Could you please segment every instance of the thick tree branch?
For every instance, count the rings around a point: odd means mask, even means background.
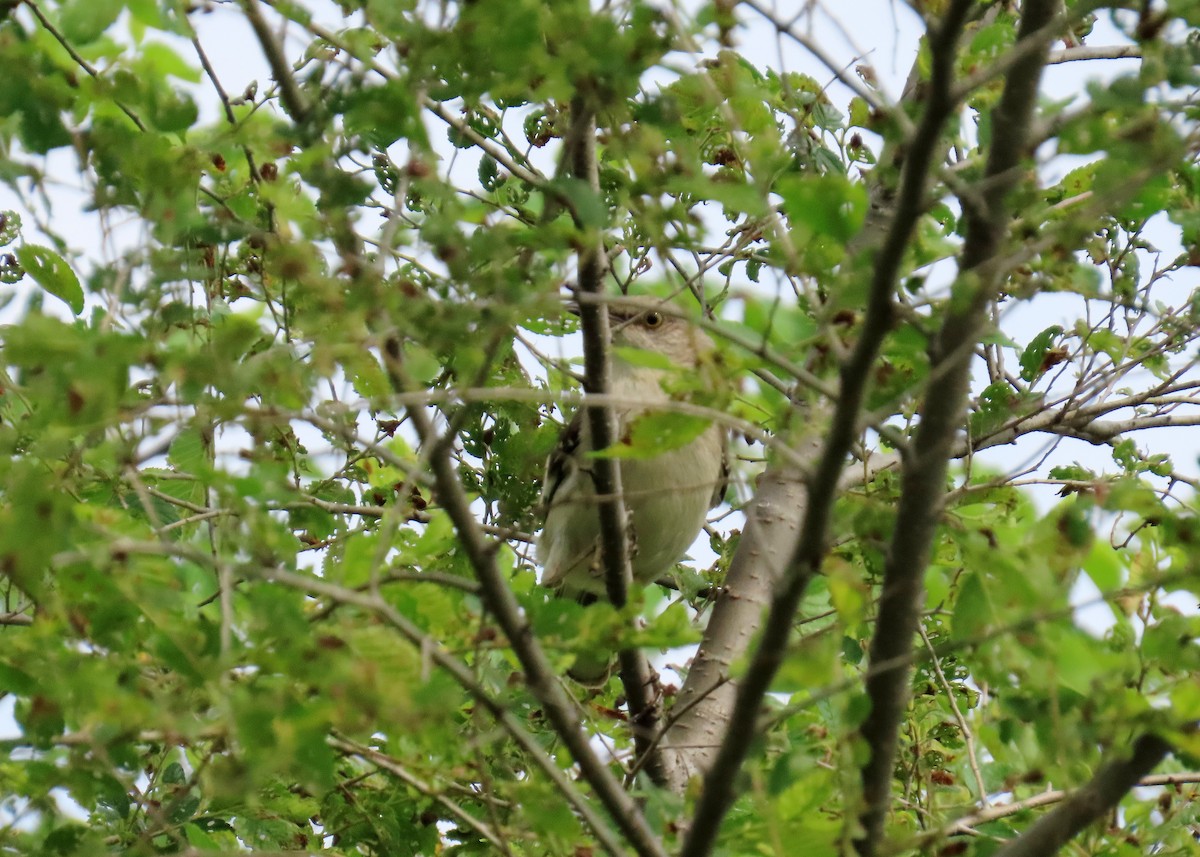
[[[682,851],[683,857],[700,857],[711,852],[722,820],[734,797],[733,785],[755,734],[749,725],[755,722],[761,702],[784,658],[794,615],[810,580],[819,570],[825,550],[829,518],[843,472],[845,459],[858,435],[858,417],[876,355],[892,323],[894,291],[903,256],[925,202],[929,179],[943,129],[956,104],[949,97],[952,80],[954,47],[973,4],[967,0],[953,2],[939,31],[931,37],[933,60],[932,78],[924,112],[901,170],[900,186],[884,241],[873,260],[868,305],[859,339],[848,361],[842,366],[839,392],[818,468],[808,487],[808,498],[797,542],[781,584],[775,587],[761,640],[738,690],[727,732],[707,774],[692,828]]]
[[[930,347],[931,373],[940,381],[928,390],[920,411],[920,422],[914,445],[904,458],[900,501],[892,540],[887,557],[877,619],[870,649],[870,664],[910,660],[924,595],[924,574],[946,491],[946,476],[955,438],[963,423],[974,343],[987,317],[987,307],[998,286],[998,276],[983,267],[995,257],[1007,235],[1009,215],[1004,201],[1019,177],[1018,167],[1025,157],[1048,41],[1045,32],[1058,7],[1058,0],[1026,0],[1014,49],[1022,58],[1011,67],[1001,99],[994,112],[992,146],[977,205],[964,206],[968,229],[960,266],[962,272],[945,319]],[[890,799],[898,731],[908,702],[908,666],[875,671],[865,684],[872,709],[860,730],[871,755],[862,770],[864,808],[860,816],[862,834],[854,843],[863,857],[878,853]],[[953,60],[953,44],[942,44],[934,53],[935,60]],[[1043,47],[1040,52],[1022,49],[1032,38]]]
[[[682,792],[691,778],[708,770],[723,736],[731,731],[753,732],[754,720],[742,722],[729,719],[736,700],[737,685],[729,680],[733,664],[747,652],[775,586],[782,577],[795,542],[796,516],[805,507],[803,473],[792,467],[771,467],[757,481],[754,500],[745,508],[746,524],[695,658],[672,709],[672,715],[679,711],[664,737],[667,782],[674,792]]]
[[[1154,735],[1143,735],[1134,743],[1132,755],[1128,758],[1110,762],[1097,771],[1090,782],[1073,794],[1061,805],[1040,819],[1021,835],[994,853],[993,857],[1050,857],[1079,832],[1111,811],[1130,789],[1134,787],[1168,755],[1172,748],[1166,741]]]

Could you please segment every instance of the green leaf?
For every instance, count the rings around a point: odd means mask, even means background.
[[[838,241],[847,241],[857,233],[863,224],[867,208],[867,197],[864,187],[838,175],[816,176],[802,176],[788,175],[779,181],[774,189],[783,197],[783,207],[794,230],[801,225],[814,234],[828,236]]]
[[[202,431],[196,428],[188,428],[178,434],[171,442],[168,453],[168,461],[171,466],[181,472],[192,474],[202,473],[206,466],[208,458],[207,446]]]
[[[1090,552],[1083,565],[1084,570],[1096,585],[1101,592],[1115,591],[1122,583],[1124,567],[1121,559],[1121,555],[1106,539],[1098,539],[1093,542]]]
[[[1021,373],[1021,378],[1027,382],[1031,382],[1042,375],[1047,369],[1047,356],[1063,332],[1063,328],[1058,325],[1053,325],[1040,332],[1027,346],[1020,357]]]
[[[953,608],[952,625],[956,639],[965,639],[980,636],[988,630],[997,619],[997,611],[983,574],[973,572],[968,574],[960,584],[957,599]]]
[[[26,244],[16,249],[16,255],[21,265],[33,280],[46,291],[64,301],[76,315],[82,313],[84,306],[84,295],[78,278],[67,262],[58,254],[52,250],[43,246]]]
[[[115,22],[125,5],[124,0],[67,0],[62,5],[60,12],[60,24],[64,36],[77,45],[87,44],[95,40],[110,26]]]
[[[200,71],[187,62],[167,44],[160,42],[151,42],[141,46],[140,57],[142,62],[157,74],[164,76],[173,76],[191,83],[198,83],[202,77]]]
[[[667,189],[674,194],[687,194],[699,200],[710,200],[718,203],[729,212],[756,217],[766,215],[767,205],[760,190],[752,184],[740,181],[722,180],[720,173],[716,179],[708,176],[677,177],[668,182]]]
[[[373,354],[365,350],[356,350],[340,359],[356,391],[366,399],[375,399],[388,395],[393,389],[387,375]],[[424,383],[435,377],[440,366],[430,375],[428,368],[423,365],[419,367],[409,362],[413,349],[406,346],[406,366],[412,366],[412,371],[421,370],[412,377]]]
[[[679,371],[680,367],[668,357],[660,352],[628,346],[613,346],[612,352],[624,362],[634,367],[653,369],[663,371]]]
[[[586,183],[579,179],[568,178],[553,180],[549,185],[565,198],[574,214],[583,228],[600,229],[608,224],[608,211],[603,198]]]
[[[701,435],[711,424],[711,420],[701,417],[669,412],[656,412],[637,417],[626,430],[623,436],[607,449],[592,454],[596,456],[624,459],[647,459],[686,445]]]
[[[36,690],[37,684],[33,677],[21,670],[8,664],[0,663],[0,692],[27,695]]]

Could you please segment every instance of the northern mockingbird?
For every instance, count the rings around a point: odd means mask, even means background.
[[[707,511],[722,500],[727,482],[727,432],[715,422],[689,443],[648,458],[620,458],[623,498],[630,514],[630,558],[635,584],[648,584],[668,572],[692,544],[706,521]],[[544,570],[542,583],[565,595],[591,597],[605,594],[604,573],[599,560],[598,516],[588,454],[592,448],[585,408],[580,408],[563,432],[548,460],[542,495],[546,521],[536,549]],[[672,314],[669,306],[659,298],[623,297],[608,304],[613,344],[641,349],[663,355],[683,372],[703,371],[705,359],[715,350],[711,339],[689,321]],[[640,415],[655,411],[654,403],[671,401],[663,385],[671,371],[632,364],[613,354],[610,393],[614,400],[618,443]]]

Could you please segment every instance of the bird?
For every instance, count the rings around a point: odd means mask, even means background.
[[[635,585],[646,585],[666,575],[684,555],[706,523],[708,510],[722,502],[728,481],[728,432],[715,421],[683,445],[646,457],[619,457],[623,500],[629,513],[631,568]],[[543,570],[541,582],[562,596],[588,603],[604,596],[606,589],[599,548],[599,524],[591,466],[591,432],[584,408],[580,409],[565,427],[547,460],[540,504],[545,516],[536,551]],[[655,403],[668,404],[673,399],[663,384],[675,374],[657,359],[630,361],[621,355],[619,346],[640,349],[664,357],[680,372],[698,373],[701,379],[713,380],[714,343],[707,335],[664,300],[647,296],[623,296],[607,302],[612,340],[610,390],[616,422],[616,443],[628,442],[630,430],[640,416],[656,412]]]

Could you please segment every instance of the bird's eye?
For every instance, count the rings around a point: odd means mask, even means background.
[[[646,313],[643,317],[643,324],[647,327],[652,329],[661,326],[665,319],[661,313],[654,311]]]

